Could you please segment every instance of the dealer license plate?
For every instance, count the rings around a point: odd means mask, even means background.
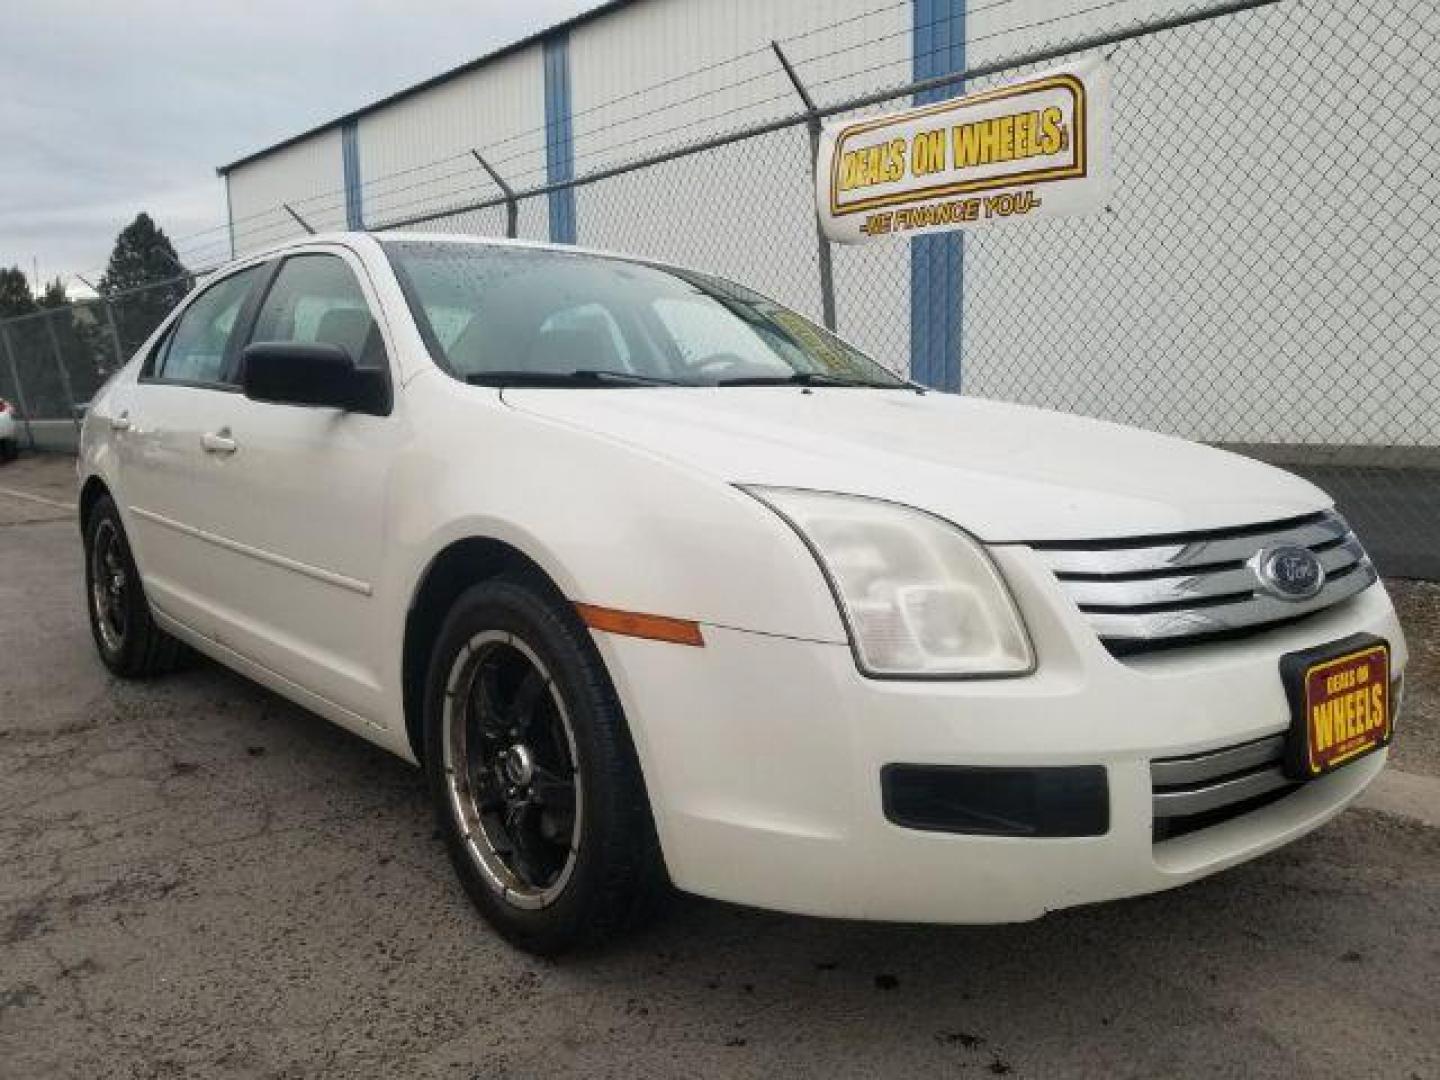
[[[1388,643],[1376,638],[1354,639],[1325,649],[1292,654],[1282,659],[1282,672],[1293,711],[1287,770],[1296,780],[1319,777],[1389,743],[1392,734]]]

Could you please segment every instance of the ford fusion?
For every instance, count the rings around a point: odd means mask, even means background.
[[[81,521],[91,622],[100,657],[120,677],[155,676],[195,649],[424,768],[458,878],[495,930],[521,947],[552,955],[632,927],[667,887],[788,912],[863,919],[981,923],[1033,919],[1052,909],[1167,889],[1276,848],[1334,817],[1382,770],[1401,697],[1406,644],[1371,560],[1324,493],[1294,476],[1222,451],[1103,422],[930,391],[899,378],[809,319],[739,285],[691,270],[565,248],[401,234],[308,237],[234,263],[197,288],[95,399],[83,427]]]

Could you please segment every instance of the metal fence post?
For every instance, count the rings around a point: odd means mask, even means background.
[[[817,215],[816,222],[817,250],[824,326],[832,331],[836,330],[836,312],[830,243],[825,237]],[[817,166],[821,131],[821,121],[816,105],[777,41],[772,41],[772,48],[805,107],[811,148],[812,173]]]
[[[115,354],[115,370],[124,365],[124,352],[111,306],[109,301],[98,288],[82,275],[78,274],[73,275],[96,294],[96,302],[104,307],[107,323]]]
[[[70,313],[65,306],[48,312],[44,317],[45,326],[52,345],[52,350],[72,421],[78,438],[81,430],[81,423],[76,411],[76,405],[71,380],[55,328],[54,321],[60,312]]]
[[[314,235],[316,231],[304,218],[287,203],[282,203],[281,206],[292,219],[309,235]]]
[[[518,203],[514,191],[500,175],[481,155],[477,150],[472,149],[471,153],[479,164],[488,174],[496,185],[501,191],[505,201],[507,221],[506,226],[506,237],[512,239],[517,238],[518,226]]]
[[[3,341],[8,364],[18,403],[20,408],[30,450],[34,450],[36,445],[32,427],[30,413],[7,325],[0,324],[0,341]]]
[[[124,354],[124,348],[120,338],[111,303],[108,299],[102,298],[101,302],[104,306],[109,333],[113,346],[115,358],[115,366],[113,370],[117,370],[124,365],[126,358]]]
[[[93,284],[82,275],[78,274],[73,275],[96,294],[96,302],[104,308],[109,333],[112,343],[115,356],[115,371],[124,365],[124,350],[118,333],[118,329],[110,302],[106,296]]]

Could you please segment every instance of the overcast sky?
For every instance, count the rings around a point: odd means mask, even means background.
[[[6,3],[0,18],[0,265],[20,264],[28,275],[36,258],[42,278],[78,272],[88,277],[102,267],[118,230],[144,208],[175,239],[225,224],[224,189],[213,168],[596,5],[596,0],[235,0],[218,3],[171,0],[44,0],[38,3]]]

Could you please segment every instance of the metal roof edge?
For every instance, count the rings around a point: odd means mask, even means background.
[[[488,53],[376,100],[368,104],[238,158],[216,168],[216,176],[225,177],[234,170],[281,150],[336,128],[402,100],[430,89],[475,70],[504,57],[542,43],[552,36],[566,32],[580,25],[637,2],[637,0],[606,0],[563,21],[493,50]]]

